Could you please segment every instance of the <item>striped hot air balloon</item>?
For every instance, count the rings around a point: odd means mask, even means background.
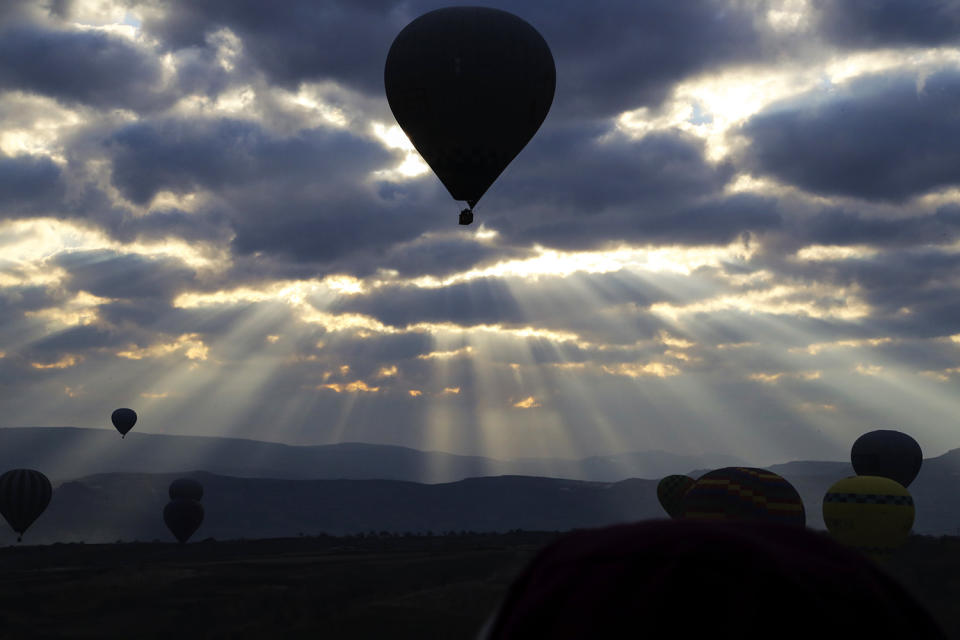
[[[907,539],[914,521],[915,509],[912,497],[905,487],[893,480],[878,476],[853,476],[841,480],[832,485],[824,496],[823,505],[824,522],[833,537],[843,544],[854,547],[875,558],[880,559],[887,557]]]
[[[16,469],[5,472],[0,478],[0,512],[10,525],[14,531],[18,533],[18,542],[22,540],[22,535],[44,511],[50,502],[52,494],[51,484],[46,476],[39,471],[28,469]]]
[[[683,517],[690,519],[707,520],[747,520],[773,522],[805,526],[805,512],[802,500],[795,488],[786,480],[777,474],[763,469],[743,467],[729,467],[712,471],[699,478],[685,496],[683,502]]]

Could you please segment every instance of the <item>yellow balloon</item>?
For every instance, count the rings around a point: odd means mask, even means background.
[[[895,481],[884,477],[874,476],[852,476],[839,481],[830,487],[823,499],[823,515],[826,526],[834,538],[843,544],[857,548],[874,557],[883,558],[905,542],[913,525],[915,514],[913,500],[908,490]]]

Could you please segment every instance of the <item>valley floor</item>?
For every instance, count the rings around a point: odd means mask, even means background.
[[[204,541],[183,546],[161,543],[124,543],[108,545],[67,544],[0,548],[0,637],[7,638],[318,638],[473,638],[524,564],[558,533],[516,532],[507,534],[427,536],[314,537],[245,541]],[[887,567],[929,607],[951,637],[960,638],[960,612],[954,604],[960,600],[960,539],[914,536]]]

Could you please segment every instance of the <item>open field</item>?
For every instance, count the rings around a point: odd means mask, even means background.
[[[317,638],[472,638],[502,596],[512,579],[540,547],[559,535],[551,532],[516,532],[508,534],[345,538],[326,537],[195,543],[184,546],[161,543],[94,545],[70,544],[0,549],[0,638],[167,638],[174,637],[239,638],[254,637]],[[914,591],[955,639],[960,637],[960,538],[914,537],[889,564],[889,570]]]

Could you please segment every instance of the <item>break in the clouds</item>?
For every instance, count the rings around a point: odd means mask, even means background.
[[[471,227],[459,227],[454,203],[394,123],[382,88],[384,59],[396,32],[437,2],[67,0],[0,3],[0,408],[6,425],[104,425],[116,406],[133,406],[145,431],[241,436],[302,443],[360,440],[501,457],[603,454],[644,449],[723,452],[760,464],[794,458],[843,458],[855,436],[872,427],[906,428],[932,456],[958,444],[950,430],[960,372],[960,159],[953,147],[960,80],[956,1],[919,3],[708,0],[695,2],[493,3],[528,20],[546,37],[558,66],[555,102],[540,131],[484,196]]]

